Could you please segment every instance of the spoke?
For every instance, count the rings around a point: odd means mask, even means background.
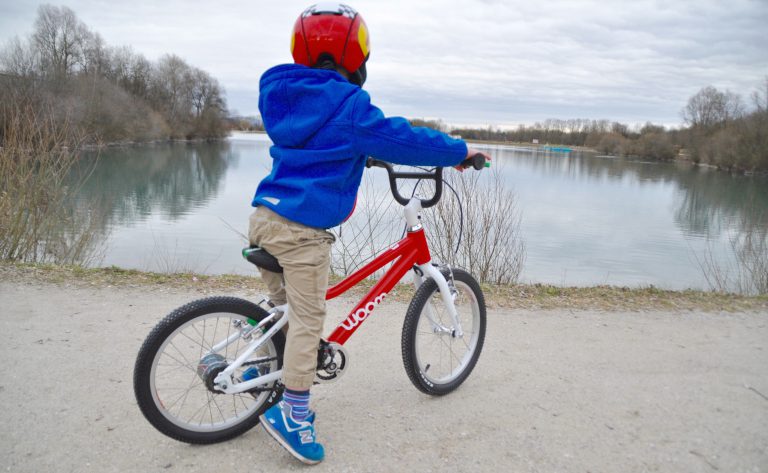
[[[442,351],[443,351],[441,346],[440,345],[438,350],[439,356],[439,366],[443,367],[442,360]]]
[[[443,337],[440,336],[432,333],[428,333],[428,334],[421,338],[423,339],[427,338],[427,346],[431,346],[435,344],[435,343]]]
[[[452,337],[449,341],[449,353],[453,354],[452,346],[453,344],[453,339]],[[453,373],[453,364],[450,358],[449,357],[449,361],[450,371],[449,373],[452,377]],[[460,360],[457,361],[457,367],[460,363]]]
[[[166,371],[165,371],[161,374],[166,375],[173,373],[173,372],[183,368],[187,368],[191,370],[196,372],[196,370],[187,365],[172,365],[170,364],[166,365],[162,365],[158,363],[157,368],[164,367],[174,367]]]
[[[200,421],[197,425],[201,426],[206,414],[205,409],[210,406],[210,397],[207,397],[208,401],[209,402],[205,403],[198,408],[192,415],[187,423],[191,424],[198,415],[198,413],[203,413],[200,417]],[[207,394],[211,394],[209,393],[206,391]]]
[[[432,330],[427,330],[421,329],[423,330],[417,330],[417,334],[418,333],[425,335],[432,335],[439,336]]]
[[[191,389],[179,388],[182,391],[181,394],[177,395],[174,401],[165,407],[165,408],[169,413],[173,407],[183,398],[184,398],[189,394],[190,390]]]
[[[461,359],[458,358],[453,352],[450,347],[446,342],[441,339],[441,342],[442,340],[444,346],[448,349],[449,353],[456,359],[458,363],[461,363]]]
[[[192,388],[197,386],[194,382],[194,378],[193,378],[183,398],[182,403],[179,408],[178,412],[178,416],[180,416],[185,404],[189,394],[191,392]],[[170,412],[170,409],[167,410]]]
[[[461,340],[464,344],[467,349],[467,351],[471,351],[471,348],[469,344],[466,340],[467,340],[467,333],[465,333]]]
[[[195,411],[187,422],[188,424],[192,424],[192,423],[197,416],[199,412],[202,412],[202,415],[198,424],[198,426],[201,426],[205,414],[205,410],[206,404],[204,404],[199,407],[197,411]]]
[[[211,398],[219,413],[224,423],[228,422],[227,421],[221,409],[221,408],[216,400],[216,396],[214,395],[215,396],[211,396]],[[212,422],[213,424],[213,419]]]
[[[204,319],[203,322],[203,333],[201,334],[197,327],[193,323],[192,327],[196,333],[200,336],[200,349],[199,358],[202,358],[203,354],[203,350],[205,347],[208,351],[213,352],[212,347],[208,346],[205,346],[206,340],[205,341],[206,324]]]
[[[238,337],[237,342],[236,349],[235,347],[235,352],[233,355],[233,359],[237,359],[238,355],[240,352],[240,344],[242,339],[242,335],[241,337]]]
[[[180,367],[185,367],[196,374],[197,372],[195,368],[192,368],[192,364],[190,363],[185,363],[179,360],[172,356],[171,356],[167,351],[162,354],[175,361],[178,365]]]
[[[170,386],[165,387],[165,386],[158,388],[159,391],[165,392],[169,391],[173,392],[185,390],[190,390],[199,386],[203,384],[203,381],[196,376],[195,376],[186,387]]]
[[[244,399],[243,395],[238,393],[236,396],[240,401],[242,404],[244,409],[248,412],[249,408]],[[251,396],[252,397],[247,398],[247,400],[254,401],[255,403],[255,399]]]
[[[215,322],[213,334],[211,344],[212,346],[215,345],[216,341],[216,334],[218,327],[220,317],[215,318]]]
[[[182,331],[180,334],[189,340],[196,345],[200,345],[200,353],[199,358],[202,358],[203,348],[206,348],[210,351],[212,351],[212,347],[206,347],[203,340],[201,343],[193,339],[188,335]],[[200,335],[198,330],[193,326],[196,332]]]
[[[229,340],[229,339],[233,325],[232,324],[232,320],[231,318],[228,324],[227,335],[226,339]],[[225,347],[225,353],[224,355],[226,359],[228,359],[229,345],[230,347],[231,343],[228,343]]]
[[[176,346],[174,341],[172,341],[168,344],[175,349],[184,360],[185,364],[191,366],[193,363],[189,361],[182,351]]]
[[[213,425],[213,414],[211,405],[213,400],[213,399],[210,392],[207,392],[206,394],[208,398],[208,408],[210,421],[210,425]]]

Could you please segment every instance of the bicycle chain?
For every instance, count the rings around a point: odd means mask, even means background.
[[[269,388],[258,387],[245,391],[252,394],[256,393],[269,392],[278,393],[284,391],[284,385],[278,380],[273,387]],[[252,361],[247,361],[242,364],[242,366],[251,366],[265,364],[273,361],[277,361],[278,357],[270,357]],[[318,358],[319,358],[329,346],[328,342],[321,340],[320,347],[318,351]],[[318,369],[324,368],[324,366],[319,366],[323,363],[318,359]],[[316,381],[314,384],[318,384]]]

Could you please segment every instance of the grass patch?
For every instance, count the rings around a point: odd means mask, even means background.
[[[750,296],[719,292],[692,290],[676,291],[660,289],[653,286],[634,288],[611,286],[577,287],[562,287],[540,284],[493,285],[483,284],[483,289],[489,308],[502,308],[535,310],[558,309],[616,311],[681,311],[696,310],[712,312],[768,311],[768,295]],[[154,273],[115,267],[99,268],[49,264],[0,262],[0,280],[32,284],[45,283],[82,287],[138,287],[195,290],[205,294],[252,293],[263,293],[267,290],[259,277],[234,275],[218,275],[212,276],[189,273]],[[410,284],[399,284],[387,297],[407,303],[415,291]],[[373,286],[374,281],[363,281],[345,295],[360,297]],[[341,278],[332,278],[332,284]]]
[[[497,286],[483,286],[484,291],[490,301],[490,305],[497,305],[501,307],[517,307],[551,309],[561,308],[602,310],[606,311],[629,310],[635,311],[648,310],[667,310],[678,311],[693,310],[734,312],[739,311],[768,311],[768,296],[744,296],[736,294],[709,291],[691,290],[676,291],[660,289],[653,286],[635,288],[611,286],[573,287],[559,287],[548,285],[534,284],[532,285]]]

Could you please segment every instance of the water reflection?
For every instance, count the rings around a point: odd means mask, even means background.
[[[681,164],[657,164],[580,153],[560,154],[491,146],[494,164],[517,195],[522,217],[522,235],[528,254],[522,278],[527,281],[583,285],[606,283],[624,285],[652,284],[670,288],[704,287],[706,283],[693,255],[707,248],[715,248],[717,258],[734,258],[728,241],[746,227],[768,228],[768,178],[736,176]],[[212,273],[254,273],[254,269],[240,259],[239,250],[244,243],[236,232],[245,233],[254,188],[270,169],[269,145],[263,138],[244,140],[239,137],[220,143],[176,144],[124,149],[112,149],[102,152],[76,203],[79,209],[105,208],[101,232],[109,247],[102,264],[154,270],[190,269]],[[369,201],[378,206],[389,201],[385,174],[372,169],[360,197],[360,209]],[[173,252],[172,259],[184,266],[159,265],[157,254]],[[396,233],[401,232],[399,208],[395,208],[395,223],[379,222]],[[82,169],[96,157],[86,155]],[[360,247],[367,247],[366,239],[359,240]]]
[[[79,194],[82,202],[106,202],[110,204],[109,223],[113,225],[135,223],[156,214],[169,221],[174,221],[204,206],[216,197],[229,167],[238,163],[238,155],[232,152],[230,142],[211,143],[173,143],[147,147],[113,148],[84,156],[83,166],[87,168],[94,166],[90,177]]]
[[[647,183],[662,184],[672,184],[676,187],[675,208],[675,222],[684,233],[703,236],[718,237],[722,231],[735,225],[768,226],[768,178],[734,175],[715,170],[683,163],[657,163],[585,153],[558,154],[498,148],[495,154],[508,161],[510,176],[521,168],[529,168],[542,177],[581,182],[585,185],[597,190],[610,181],[618,182],[627,191],[626,198],[631,198],[629,188]]]
[[[764,227],[768,226],[768,182],[764,179],[735,176],[705,169],[692,169],[682,174],[678,182],[680,189],[679,205],[675,217],[676,223],[687,232],[707,236],[719,236],[723,230],[736,227],[740,232],[755,226]]]
[[[502,165],[508,183],[518,193],[523,214],[523,237],[529,252],[523,277],[527,280],[564,284],[652,284],[675,288],[707,287],[699,260],[704,256],[730,265],[734,259],[731,241],[743,232],[768,227],[768,178],[737,176],[681,163],[663,164],[598,156],[590,153],[546,153],[497,147],[491,147],[497,163]]]

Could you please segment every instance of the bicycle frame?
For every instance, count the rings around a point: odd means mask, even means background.
[[[343,345],[371,314],[393,288],[410,270],[414,270],[413,282],[418,289],[425,277],[432,277],[437,284],[441,295],[452,319],[453,327],[444,327],[437,323],[429,311],[427,315],[435,331],[448,332],[462,338],[463,333],[454,304],[455,295],[444,275],[432,263],[427,241],[419,215],[422,209],[421,201],[417,198],[411,198],[404,210],[407,226],[406,237],[394,244],[363,267],[328,289],[325,300],[333,299],[343,294],[364,279],[393,261],[393,265],[334,330],[328,338],[328,342]],[[234,382],[232,375],[250,356],[278,330],[288,323],[290,308],[286,305],[270,309],[270,315],[243,335],[247,337],[258,329],[262,329],[276,317],[279,312],[285,313],[268,330],[250,344],[246,350],[231,364],[216,377],[215,382],[224,393],[231,394],[243,392],[269,383],[282,377],[282,369],[244,382]],[[211,353],[220,350],[240,337],[232,337],[213,346]]]

